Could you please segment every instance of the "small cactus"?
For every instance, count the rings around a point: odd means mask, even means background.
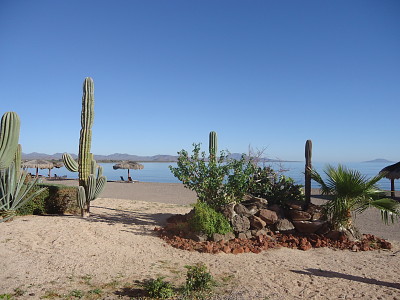
[[[311,140],[307,140],[305,146],[305,206],[306,204],[307,208],[311,201],[311,173],[312,165],[311,161],[312,153],[312,142]]]
[[[20,129],[20,120],[18,115],[14,112],[6,112],[3,116],[1,120],[0,146],[0,169],[4,169],[9,167],[11,163],[14,159],[18,146],[19,135]]]
[[[216,162],[217,154],[217,134],[215,131],[211,131],[209,135],[209,149],[210,161]]]
[[[106,181],[106,177],[102,175],[102,167],[97,164],[90,152],[91,146],[92,127],[94,119],[94,85],[93,81],[90,77],[86,77],[83,86],[82,108],[81,117],[81,126],[79,148],[78,163],[69,154],[65,153],[63,155],[63,160],[64,164],[69,171],[79,173],[79,186],[77,198],[79,207],[81,208],[82,217],[86,217],[89,216],[90,210],[90,202],[98,197],[105,185]]]

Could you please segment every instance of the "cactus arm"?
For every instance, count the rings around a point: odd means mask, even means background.
[[[103,173],[103,167],[99,165],[98,164],[97,174],[97,178],[98,178],[102,177]]]
[[[78,163],[74,160],[70,154],[66,153],[65,152],[62,156],[63,162],[65,166],[69,171],[74,172],[78,172]]]
[[[95,199],[96,181],[96,179],[94,175],[92,174],[88,176],[87,183],[87,191],[86,195],[87,197],[87,201],[91,201]]]
[[[84,210],[86,203],[86,195],[85,190],[83,186],[79,186],[78,188],[77,197],[77,203],[81,210]]]
[[[103,190],[105,186],[107,180],[105,176],[102,176],[98,178],[96,184],[96,188],[95,192],[94,197],[97,198]]]
[[[21,168],[22,150],[22,146],[19,144],[18,144],[14,159],[16,175],[17,178],[19,178],[21,173]]]
[[[20,125],[20,120],[18,115],[14,112],[8,112],[3,115],[1,121],[0,144],[0,169],[4,169],[10,166],[11,163],[14,159],[15,153],[17,150],[19,137]]]
[[[211,131],[209,135],[209,147],[210,161],[216,161],[217,151],[217,134],[215,131]]]

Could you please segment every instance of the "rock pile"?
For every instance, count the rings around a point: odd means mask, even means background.
[[[286,247],[307,250],[312,248],[327,247],[342,249],[349,249],[353,251],[366,251],[378,249],[391,249],[391,243],[371,235],[360,236],[360,239],[356,241],[345,234],[337,231],[331,231],[328,222],[323,219],[322,207],[312,204],[306,209],[303,208],[303,202],[291,201],[286,202],[284,207],[274,204],[270,206],[265,198],[249,197],[239,204],[232,203],[222,207],[221,212],[231,223],[233,231],[224,235],[215,233],[209,237],[204,234],[192,231],[188,222],[194,212],[192,211],[185,215],[174,215],[167,220],[167,225],[163,228],[155,228],[161,238],[174,247],[190,251],[195,251],[211,253],[218,253],[222,252],[235,254],[251,252],[256,253],[273,248]]]
[[[284,207],[275,204],[269,205],[266,199],[255,197],[248,197],[239,204],[229,204],[224,206],[221,211],[226,218],[230,221],[236,237],[244,239],[268,234],[270,232],[292,233],[296,232],[303,233],[310,233],[325,234],[329,231],[329,227],[326,221],[322,219],[323,217],[320,206],[312,204],[304,211],[303,202],[295,201],[288,201]]]

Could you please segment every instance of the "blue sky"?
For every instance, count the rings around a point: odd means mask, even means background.
[[[256,149],[266,148],[267,157],[303,161],[305,140],[313,140],[313,160],[324,162],[345,162],[384,158],[396,161],[400,160],[399,116],[400,102],[400,1],[340,1],[186,1],[106,1],[0,0],[0,113],[15,111],[22,117],[20,141],[24,152],[63,152],[78,153],[82,84],[85,77],[93,77],[95,84],[95,117],[93,129],[92,152],[96,154],[126,153],[141,155],[173,154],[182,149],[192,150],[192,142],[201,142],[206,150],[209,130],[217,130],[220,148],[235,152],[247,152],[249,145]]]

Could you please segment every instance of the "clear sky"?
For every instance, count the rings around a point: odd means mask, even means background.
[[[0,113],[15,111],[21,116],[20,142],[25,153],[34,152],[52,153],[61,152],[78,153],[82,87],[85,76],[93,77],[95,85],[95,116],[91,151],[96,154],[127,153],[141,155],[174,154],[181,149],[191,150],[193,142],[201,142],[206,151],[209,131],[214,130],[218,133],[220,149],[227,149],[232,152],[247,152],[249,145],[256,149],[266,148],[266,157],[293,160],[304,160],[304,145],[307,139],[313,140],[313,160],[324,162],[338,161],[345,162],[384,158],[395,161],[400,159],[400,0],[276,1],[223,1],[199,1],[71,0],[65,1],[43,0],[0,0]]]

